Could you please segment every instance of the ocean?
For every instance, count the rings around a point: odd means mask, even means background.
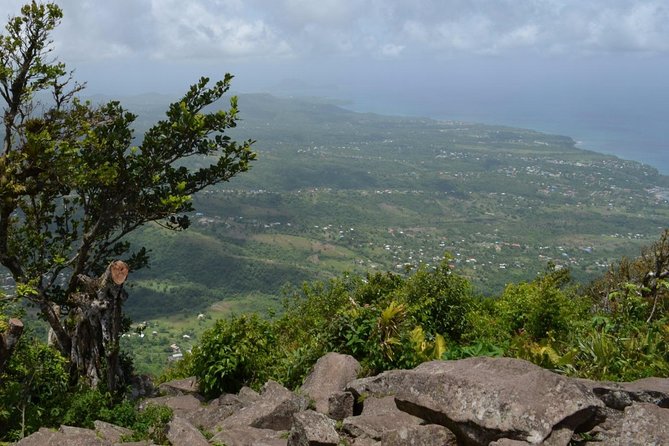
[[[450,97],[448,101],[430,100],[420,101],[413,99],[390,103],[387,97],[367,98],[363,101],[359,95],[357,100],[346,107],[358,111],[386,114],[428,117],[439,120],[451,120],[510,126],[535,130],[547,133],[569,136],[576,141],[577,147],[640,162],[654,167],[662,174],[669,175],[669,116],[654,114],[647,108],[640,109],[628,108],[611,108],[604,104],[591,103],[587,106],[577,106],[543,98],[544,106],[538,106],[521,101],[512,102],[506,101],[458,101],[457,97]]]

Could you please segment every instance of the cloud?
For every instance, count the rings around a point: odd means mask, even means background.
[[[229,58],[234,60],[253,59],[291,59],[338,56],[387,57],[398,58],[418,56],[439,57],[455,54],[502,54],[523,51],[535,54],[558,53],[590,55],[594,53],[669,53],[669,6],[665,0],[419,0],[191,0],[116,0],[110,3],[91,0],[59,0],[65,12],[63,24],[55,35],[59,51],[68,60],[114,59],[132,57],[180,60]],[[11,10],[17,11],[23,0],[4,0]]]
[[[152,56],[160,59],[175,58],[203,58],[268,56],[273,57],[291,54],[290,45],[279,37],[276,32],[264,20],[240,13],[240,5],[236,2],[216,2],[169,0],[151,0],[151,22],[153,26],[153,44],[150,52]]]

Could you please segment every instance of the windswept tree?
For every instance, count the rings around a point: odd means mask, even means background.
[[[127,235],[148,222],[155,222],[174,230],[187,229],[189,222],[186,214],[193,210],[191,195],[208,186],[223,182],[248,169],[255,155],[251,148],[253,141],[235,142],[223,132],[235,126],[238,118],[237,99],[231,96],[229,109],[215,112],[211,106],[228,91],[232,77],[229,73],[213,85],[204,77],[191,87],[180,101],[170,105],[164,118],[146,132],[137,146],[132,127],[135,117],[117,102],[95,105],[77,98],[84,86],[73,81],[72,73],[54,57],[50,35],[62,18],[62,10],[54,3],[41,4],[34,1],[22,7],[20,15],[10,19],[0,41],[0,94],[3,100],[2,147],[0,154],[0,262],[12,275],[16,283],[14,299],[27,301],[36,306],[51,328],[55,345],[70,361],[73,377],[85,377],[91,385],[100,382],[106,366],[109,387],[113,390],[120,373],[117,363],[120,307],[125,297],[122,287],[128,270],[144,267],[148,260],[145,249],[133,249],[126,240]],[[188,168],[193,157],[200,157],[208,167]]]

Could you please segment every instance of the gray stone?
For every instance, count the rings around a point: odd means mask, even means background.
[[[602,382],[587,380],[577,380],[587,387],[605,403],[607,407],[622,411],[628,406],[635,402],[640,402],[651,403],[665,408],[669,407],[669,378],[645,378],[636,381],[619,383],[609,382]]]
[[[444,427],[439,425],[426,425],[424,426],[415,426],[405,427],[383,434],[381,438],[381,446],[457,446],[457,440],[455,436],[451,431]]]
[[[313,370],[306,379],[299,393],[306,395],[314,401],[316,411],[327,414],[329,407],[329,398],[331,394],[344,390],[348,382],[356,379],[361,367],[358,361],[350,355],[345,355],[337,353],[328,353],[319,359],[314,366]]]
[[[40,428],[39,430],[26,437],[25,437],[16,443],[17,446],[56,446],[62,444],[61,437],[63,435],[58,432],[51,429],[45,428]]]
[[[620,439],[620,445],[631,446],[664,446],[669,445],[669,409],[661,408],[653,404],[647,403],[635,403],[625,408],[621,434]]]
[[[328,399],[328,416],[336,420],[342,420],[353,415],[354,407],[354,396],[349,392],[335,392],[330,395]]]
[[[587,433],[589,437],[593,438],[597,441],[596,445],[599,446],[618,446],[620,436],[624,417],[624,412],[606,407],[605,412],[605,420]]]
[[[287,446],[336,446],[339,442],[340,438],[335,428],[335,422],[324,414],[311,410],[297,413],[293,415],[293,426],[289,434]]]
[[[237,396],[244,406],[250,405],[252,403],[260,399],[260,394],[254,390],[249,387],[245,386],[240,389]]]
[[[370,396],[364,399],[363,404],[362,415],[380,415],[399,412],[393,396],[378,397]]]
[[[184,379],[171,381],[160,384],[158,388],[162,394],[174,396],[179,395],[192,395],[199,399],[203,399],[199,394],[199,385],[196,377],[189,377]]]
[[[381,442],[368,437],[363,437],[359,438],[356,438],[351,440],[349,443],[352,446],[382,446]]]
[[[378,415],[364,415],[349,417],[343,421],[343,430],[352,437],[361,438],[370,438],[376,440],[380,440],[385,433],[406,427],[412,427],[421,424],[422,420],[420,418],[398,411],[395,413],[386,413]]]
[[[505,438],[501,438],[503,439],[500,439],[490,443],[489,446],[531,446],[531,444],[527,442],[519,440],[514,440]]]
[[[274,381],[269,381],[263,388],[259,399],[238,411],[215,426],[216,428],[225,429],[242,426],[250,426],[263,429],[284,430],[290,430],[293,418],[293,414],[305,410],[307,405],[306,399],[298,396]]]
[[[113,424],[98,420],[94,421],[94,429],[98,436],[103,439],[107,440],[114,443],[118,443],[122,442],[123,437],[128,437],[132,435],[132,431],[126,428],[114,425]]]
[[[187,420],[176,415],[168,424],[167,437],[171,444],[176,445],[201,446],[209,446],[209,443],[202,433]]]
[[[286,436],[287,432],[277,431],[269,429],[261,429],[248,426],[239,426],[222,430],[214,435],[211,439],[211,444],[219,443],[228,446],[287,446],[287,441]]]
[[[200,400],[193,395],[178,395],[176,396],[166,396],[148,399],[143,401],[140,404],[140,410],[144,410],[150,404],[168,407],[172,409],[175,416],[179,416],[192,421],[193,418],[203,406]]]
[[[516,359],[480,357],[453,361],[434,361],[423,364],[412,370],[398,370],[386,372],[378,376],[357,380],[349,384],[348,390],[356,395],[394,395],[398,408],[432,423],[443,425],[455,433],[462,444],[485,445],[502,438],[525,441],[532,444],[540,444],[550,436],[554,429],[588,430],[601,421],[601,412],[604,405],[594,394],[574,381],[541,368],[526,361]]]

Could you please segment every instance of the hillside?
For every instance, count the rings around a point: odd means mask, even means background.
[[[196,197],[192,225],[187,232],[173,235],[156,227],[145,228],[135,239],[152,249],[152,268],[132,274],[134,283],[127,309],[134,320],[205,311],[212,303],[220,311],[276,308],[282,285],[330,277],[345,271],[391,270],[397,272],[436,265],[448,251],[457,270],[471,279],[483,294],[499,293],[507,283],[531,279],[550,262],[570,268],[575,278],[584,282],[604,272],[612,261],[638,253],[639,248],[655,239],[669,219],[669,179],[650,167],[579,149],[570,138],[514,128],[355,113],[322,101],[257,95],[240,95],[241,123],[232,136],[255,139],[259,156],[250,172]],[[138,130],[159,118],[165,99],[147,96],[123,102],[142,116]]]

